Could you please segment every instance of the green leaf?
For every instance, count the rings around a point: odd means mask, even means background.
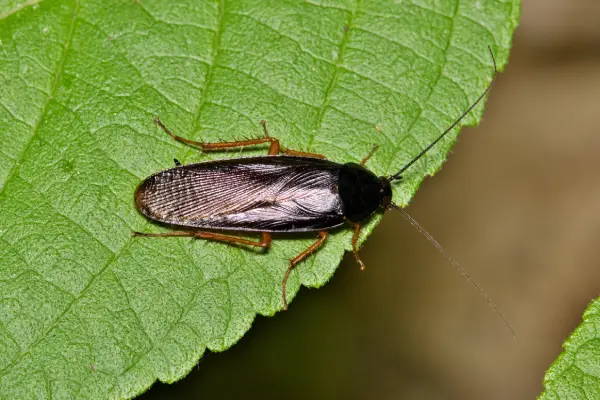
[[[544,392],[540,395],[539,400],[553,400],[566,399],[570,400],[583,399],[595,399],[600,398],[600,299],[596,299],[588,307],[583,316],[583,322],[563,344],[565,350],[554,362],[546,373],[544,380]]]
[[[149,223],[135,210],[132,197],[137,184],[147,175],[172,166],[174,156],[185,163],[242,154],[203,154],[171,140],[151,122],[156,114],[176,133],[195,140],[214,141],[261,135],[259,120],[268,120],[270,131],[284,146],[323,154],[337,162],[360,161],[375,143],[381,146],[368,165],[378,175],[394,173],[442,131],[484,90],[492,76],[492,61],[486,46],[492,47],[500,68],[505,64],[520,10],[519,0],[424,0],[388,2],[336,1],[229,1],[215,2],[150,0],[118,1],[47,0],[42,2],[9,0],[0,3],[0,305],[0,398],[131,397],[147,389],[157,379],[172,383],[187,374],[206,350],[225,351],[250,328],[256,314],[271,315],[281,309],[281,281],[290,259],[314,241],[313,235],[278,236],[267,254],[220,243],[186,239],[132,239],[130,232],[164,229]],[[293,272],[288,285],[289,299],[303,286],[318,287],[330,279],[344,252],[350,249],[351,234],[344,228],[334,233],[323,248]],[[395,202],[406,205],[423,179],[440,168],[455,139],[456,131],[408,171],[402,184],[394,186]],[[483,113],[481,105],[463,123],[474,125]],[[363,230],[363,241],[382,216],[377,214]],[[265,154],[264,147],[243,154]]]

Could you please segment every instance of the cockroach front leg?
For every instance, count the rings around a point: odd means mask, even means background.
[[[317,240],[306,249],[294,258],[290,260],[290,264],[284,275],[282,282],[282,291],[283,309],[287,310],[288,307],[286,291],[288,278],[291,272],[296,266],[296,265],[302,261],[314,252],[321,246],[328,236],[328,231],[321,231]]]
[[[364,166],[368,160],[372,157],[376,150],[378,150],[379,146],[380,145],[375,144],[372,148],[370,152],[368,154],[360,163],[361,166]]]
[[[309,157],[323,159],[327,158],[323,155],[315,153],[305,152],[289,149],[282,146],[278,143],[278,153],[272,153],[270,148],[269,155],[274,154],[278,154],[279,152],[283,152],[285,154],[297,156]],[[266,124],[267,124],[265,120],[261,120],[260,122],[263,127],[263,130],[266,138],[272,138],[268,133]],[[277,142],[279,142],[276,138]]]

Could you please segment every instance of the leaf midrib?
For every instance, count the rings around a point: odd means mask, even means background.
[[[79,9],[80,0],[75,0],[75,6],[73,10],[73,15],[71,20],[67,37],[63,46],[63,49],[51,87],[50,94],[45,102],[39,117],[35,122],[32,128],[32,133],[19,155],[15,159],[15,164],[11,169],[4,183],[0,188],[0,195],[9,183],[16,175],[21,161],[36,138],[38,134],[38,129],[46,114],[49,106],[55,95],[58,88],[65,60],[69,50],[75,29],[75,23]],[[37,4],[40,0],[39,0],[31,4]],[[24,7],[18,9],[20,10]]]
[[[356,14],[359,12],[361,0],[357,0],[355,4],[355,8],[351,10],[348,18],[345,23],[345,27],[343,36],[338,46],[338,50],[337,52],[338,56],[333,65],[333,71],[332,76],[325,90],[323,100],[318,112],[314,128],[310,133],[307,149],[311,151],[314,140],[316,134],[322,127],[323,118],[327,107],[329,106],[329,97],[336,85],[338,73],[342,67],[345,48],[350,36],[350,32],[352,28],[352,23]]]
[[[74,33],[80,2],[76,0],[74,9],[67,36],[51,88],[51,93],[44,105],[43,111],[34,125],[32,134],[21,153],[15,160],[15,164],[10,171],[4,184],[0,189],[0,195],[8,185],[10,181],[16,177],[20,163],[29,148],[36,138],[38,133],[38,129],[48,109],[49,105],[56,93],[62,72],[65,60],[69,50]],[[43,335],[42,335],[24,351],[10,364],[0,371],[0,378],[16,364],[47,335],[64,314],[70,309],[70,305],[65,310],[52,324]]]

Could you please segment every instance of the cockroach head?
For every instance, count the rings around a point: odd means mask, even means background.
[[[392,201],[392,190],[390,180],[386,177],[381,176],[380,178],[381,188],[380,187],[381,199],[380,206],[385,209],[389,208]]]

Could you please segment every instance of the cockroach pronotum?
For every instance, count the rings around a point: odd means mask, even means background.
[[[313,253],[325,242],[329,230],[347,223],[353,226],[352,249],[355,257],[362,270],[364,265],[359,256],[357,243],[362,222],[379,209],[396,209],[440,251],[480,293],[504,322],[515,338],[514,332],[503,315],[487,295],[437,241],[430,235],[405,211],[392,201],[392,181],[402,181],[402,173],[422,157],[446,135],[481,101],[491,88],[497,72],[494,56],[491,50],[494,69],[494,74],[491,82],[481,95],[440,135],[394,175],[378,177],[364,166],[378,147],[376,145],[359,164],[353,162],[342,164],[327,160],[323,155],[293,150],[283,147],[277,139],[269,135],[265,120],[261,121],[265,137],[239,141],[208,143],[193,141],[176,135],[155,116],[154,122],[175,140],[199,148],[203,151],[212,151],[270,143],[267,156],[227,159],[184,165],[175,160],[175,167],[157,173],[145,179],[137,188],[135,195],[136,208],[146,217],[157,222],[189,229],[162,233],[147,233],[133,232],[133,236],[170,237],[193,237],[269,249],[272,233],[319,232],[316,241],[291,260],[282,280],[282,294],[283,308],[287,309],[286,284],[290,273],[296,265]],[[256,232],[261,234],[260,240],[252,240],[232,235],[214,232],[215,230]]]

